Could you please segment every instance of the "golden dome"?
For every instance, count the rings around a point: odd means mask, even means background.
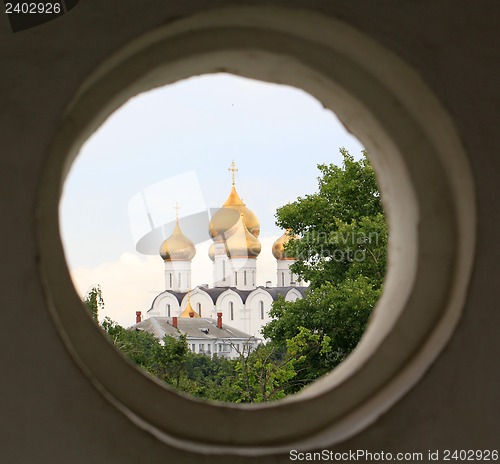
[[[187,238],[181,231],[178,220],[177,221],[173,233],[163,242],[160,248],[160,254],[164,261],[188,261],[192,260],[196,253],[195,247],[192,241]]]
[[[202,317],[192,308],[190,301],[190,296],[188,292],[188,302],[186,307],[179,317],[184,318],[198,318]]]
[[[213,215],[209,224],[209,236],[216,242],[220,242],[225,240],[229,237],[230,231],[237,223],[242,215],[243,217],[243,222],[247,229],[254,237],[258,237],[260,233],[260,224],[255,214],[247,208],[238,194],[235,187],[235,172],[238,171],[233,160],[231,166],[228,170],[232,172],[232,185],[231,192],[221,208]]]
[[[244,217],[242,213],[236,225],[226,233],[230,236],[226,240],[226,247],[229,257],[233,259],[236,258],[251,258],[255,259],[261,252],[261,245],[258,239],[250,233],[244,223]]]
[[[238,211],[232,208],[220,207],[222,208],[218,209],[212,217],[209,224],[209,234],[212,239],[216,242],[221,242],[225,240],[224,234],[229,230],[235,226],[239,219],[240,215]]]
[[[213,215],[209,225],[209,233],[212,239],[216,239],[220,236],[221,237],[238,222],[240,214],[243,214],[243,221],[246,227],[253,236],[258,237],[260,233],[260,224],[256,216],[252,211],[248,209],[239,196],[233,183],[231,191],[227,199],[221,208]]]
[[[287,229],[280,238],[279,238],[273,243],[272,252],[274,256],[277,260],[296,260],[296,257],[292,256],[290,251],[285,251],[285,246],[291,238],[298,238],[291,235],[291,230]]]

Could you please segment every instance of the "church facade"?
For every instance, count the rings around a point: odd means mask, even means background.
[[[209,234],[212,241],[208,254],[213,263],[213,286],[203,285],[193,287],[191,280],[191,262],[196,253],[196,249],[193,243],[182,231],[177,218],[173,233],[161,244],[160,253],[165,265],[165,290],[154,299],[146,317],[184,317],[217,319],[219,313],[227,325],[255,337],[260,337],[260,329],[270,320],[269,313],[273,302],[281,295],[286,301],[294,301],[304,297],[307,287],[290,271],[290,267],[296,260],[285,248],[290,236],[287,231],[273,243],[272,251],[277,263],[276,286],[257,286],[257,260],[262,248],[259,239],[260,225],[256,216],[243,202],[237,192],[235,185],[235,166],[233,161],[230,170],[232,174],[232,188],[226,201],[212,216],[209,225]]]

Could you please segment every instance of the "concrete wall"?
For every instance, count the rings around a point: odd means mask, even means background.
[[[453,449],[491,449],[500,447],[500,343],[498,338],[500,289],[500,211],[499,204],[500,142],[498,124],[500,60],[499,4],[496,0],[384,1],[320,0],[186,1],[85,0],[61,19],[12,35],[5,15],[0,15],[0,115],[1,165],[0,242],[3,246],[1,270],[2,318],[0,395],[2,399],[1,461],[7,463],[181,463],[290,462],[287,453],[258,458],[202,455],[172,447],[134,424],[95,388],[69,354],[49,312],[37,265],[39,259],[35,237],[38,189],[43,165],[64,111],[86,77],[119,48],[153,28],[192,13],[218,6],[241,4],[293,6],[317,11],[346,22],[396,54],[416,71],[448,111],[461,136],[474,177],[477,214],[477,245],[473,271],[462,318],[450,342],[419,383],[373,424],[341,444],[331,446],[331,450],[418,451]]]

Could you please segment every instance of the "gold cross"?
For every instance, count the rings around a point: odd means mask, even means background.
[[[179,210],[182,209],[178,206],[178,202],[177,201],[173,209],[176,211],[176,220],[178,220]]]
[[[235,165],[234,160],[233,160],[229,169],[227,170],[232,172],[232,183],[234,186],[235,182],[235,172],[239,171],[238,170]]]

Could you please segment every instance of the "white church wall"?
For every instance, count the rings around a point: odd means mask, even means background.
[[[231,279],[231,269],[228,258],[226,252],[226,248],[224,243],[220,242],[217,242],[214,244],[215,248],[215,253],[213,265],[213,277],[214,287],[225,287],[230,285]]]
[[[263,325],[267,324],[271,319],[269,316],[269,312],[272,306],[273,300],[272,296],[268,292],[261,288],[258,288],[249,295],[246,301],[246,306],[251,317],[250,320],[250,328],[249,333],[257,337],[261,336],[260,331]]]
[[[212,299],[208,294],[199,288],[195,288],[190,292],[191,303],[193,308],[201,317],[208,318],[212,318],[216,319],[216,309]],[[201,309],[201,315],[200,312],[200,307]]]
[[[192,284],[191,279],[191,261],[165,261],[165,289],[170,290],[184,292],[190,289]]]
[[[238,258],[234,258],[229,260],[230,266],[232,271],[231,274],[231,285],[241,290],[251,290],[255,288],[256,276],[256,259]]]
[[[237,293],[230,289],[228,289],[217,298],[216,302],[217,312],[223,312],[223,324],[226,323],[232,327],[245,332],[248,333],[245,315],[245,308],[242,299]]]
[[[285,287],[290,286],[293,279],[292,275],[289,269],[290,265],[295,261],[292,260],[277,260],[277,287]]]
[[[156,297],[152,304],[152,308],[147,312],[147,317],[171,317],[179,315],[180,306],[178,300],[174,295],[167,291],[166,291]]]

